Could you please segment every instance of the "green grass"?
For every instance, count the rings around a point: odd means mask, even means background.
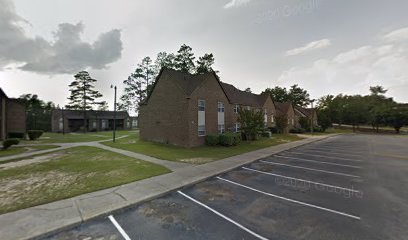
[[[107,140],[112,139],[113,133],[112,131],[102,131],[100,132],[75,133],[68,133],[64,134],[60,133],[55,133],[47,132],[42,135],[39,140],[33,141],[23,141],[23,143],[35,143],[33,144],[41,143],[39,144],[48,143],[62,143],[85,142],[89,142],[94,141]],[[128,131],[122,130],[116,132],[116,137],[120,137],[125,135],[129,135],[132,131]]]
[[[221,159],[240,154],[292,141],[303,139],[295,135],[283,135],[275,134],[272,139],[263,139],[251,142],[242,142],[240,145],[231,147],[211,146],[203,146],[192,148],[185,148],[164,144],[140,140],[139,139],[137,134],[134,133],[130,136],[116,141],[116,143],[110,142],[103,143],[105,145],[134,152],[140,153],[161,159],[173,161],[179,161],[199,164]]]
[[[58,146],[50,145],[41,145],[37,146],[21,147],[18,146],[9,148],[4,150],[5,149],[0,149],[0,157],[3,157],[15,155],[23,153],[30,151],[34,152],[37,151],[55,148],[59,147]]]
[[[167,168],[154,164],[132,158],[108,151],[92,147],[76,147],[56,152],[58,156],[53,155],[52,159],[48,161],[14,168],[0,170],[0,214],[59,200],[90,192],[108,188],[170,172]]]

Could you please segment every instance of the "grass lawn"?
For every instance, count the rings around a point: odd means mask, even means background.
[[[86,193],[120,185],[131,182],[171,172],[167,168],[154,164],[146,162],[101,149],[92,147],[76,147],[51,153],[49,159],[44,159],[40,162],[27,165],[0,170],[0,214],[71,197]]]
[[[177,161],[200,164],[236,155],[279,144],[302,139],[301,137],[294,135],[282,135],[276,134],[270,139],[263,139],[251,142],[242,142],[239,146],[227,147],[215,146],[217,147],[207,146],[203,146],[192,148],[185,148],[164,144],[151,142],[140,140],[137,133],[132,133],[131,136],[117,140],[116,143],[110,142],[103,143],[105,145],[126,150],[140,153],[161,159],[173,161]]]
[[[41,145],[39,146],[20,147],[19,146],[11,147],[5,150],[4,149],[0,149],[0,157],[4,157],[14,155],[19,154],[30,151],[32,152],[49,149],[56,148],[59,146],[49,145]]]
[[[112,139],[113,133],[112,131],[103,131],[99,132],[76,133],[68,133],[64,134],[60,133],[53,133],[47,132],[42,135],[39,140],[33,141],[22,141],[22,143],[24,143],[31,144],[31,143],[35,144],[40,143],[38,144],[47,143],[60,143],[83,142],[87,142],[105,140]],[[120,137],[125,135],[129,135],[132,131],[120,130],[122,131],[116,131],[116,137]]]

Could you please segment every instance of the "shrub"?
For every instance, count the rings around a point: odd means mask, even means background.
[[[11,146],[14,145],[18,145],[19,143],[19,139],[15,138],[9,138],[11,139],[7,139],[3,141],[3,149],[7,149]]]
[[[8,138],[12,138],[23,139],[25,138],[25,133],[19,132],[12,132],[8,133]]]
[[[272,134],[274,134],[278,133],[278,129],[275,127],[270,127],[269,129]]]
[[[225,146],[232,146],[234,145],[234,141],[235,135],[234,133],[226,133],[219,135],[219,141],[220,145]]]
[[[206,145],[210,146],[214,146],[219,144],[220,140],[219,139],[219,135],[215,134],[208,134],[210,135],[206,135],[205,140]]]
[[[30,140],[37,140],[43,133],[43,131],[41,130],[28,130],[28,135]]]
[[[234,139],[233,144],[234,146],[239,145],[242,141],[242,137],[241,133],[233,133],[234,138],[232,139]]]
[[[265,131],[263,132],[262,132],[261,136],[267,138],[271,138],[272,134],[270,131]]]
[[[290,131],[290,133],[299,133],[297,134],[305,133],[305,130],[302,128],[292,128]]]

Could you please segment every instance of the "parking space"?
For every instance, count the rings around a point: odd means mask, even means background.
[[[332,137],[326,140],[293,149],[268,157],[192,186],[171,193],[165,196],[131,208],[115,213],[110,216],[85,223],[78,227],[47,237],[46,239],[226,239],[403,239],[408,235],[408,206],[406,185],[408,178],[408,161],[396,158],[388,159],[377,155],[382,146],[380,141],[372,137],[387,139],[387,145],[394,140],[384,136],[352,135]]]

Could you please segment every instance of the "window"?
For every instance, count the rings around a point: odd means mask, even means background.
[[[292,125],[294,125],[294,119],[292,117]]]
[[[239,132],[240,130],[240,123],[235,123],[235,132]]]
[[[290,119],[288,117],[288,124],[290,124]]]
[[[268,117],[267,116],[267,109],[264,109],[264,125],[267,126]]]
[[[218,124],[218,132],[219,134],[223,134],[225,131],[225,125],[223,124]]]
[[[218,102],[218,112],[225,112],[225,110],[224,103],[220,102]]]
[[[198,100],[198,111],[205,111],[205,100]]]
[[[251,107],[250,106],[246,106],[246,110],[251,110]]]
[[[239,113],[239,109],[240,111],[239,106],[237,103],[234,107],[234,113]]]
[[[206,134],[206,132],[205,125],[199,125],[198,128],[198,136],[205,136]]]
[[[274,123],[274,117],[275,116],[271,115],[271,122]]]

